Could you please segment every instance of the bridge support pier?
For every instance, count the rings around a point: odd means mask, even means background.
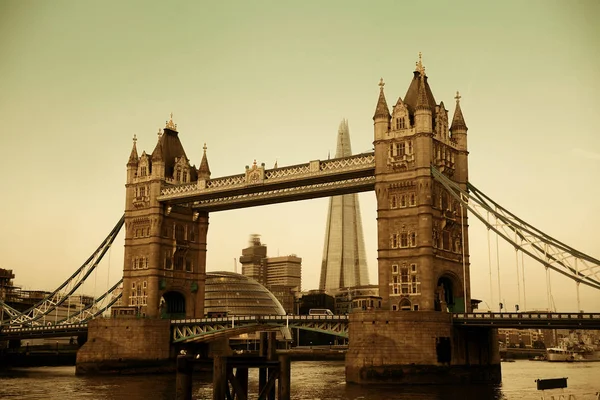
[[[467,329],[453,326],[451,314],[442,312],[414,311],[369,311],[365,312],[352,313],[349,318],[349,347],[346,357],[346,381],[350,383],[369,384],[386,383],[407,384],[501,383],[500,358],[496,330],[491,328]]]
[[[170,356],[171,347],[170,342],[170,320],[126,318],[97,318],[88,323],[88,341],[78,350],[76,362],[76,374],[92,374],[130,372],[152,372],[172,369],[172,360]]]

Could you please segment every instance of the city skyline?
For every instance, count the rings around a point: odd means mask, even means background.
[[[0,3],[0,45],[5,55],[0,62],[0,113],[4,153],[0,165],[6,172],[0,210],[0,267],[15,271],[15,283],[31,289],[53,290],[86,260],[124,212],[126,165],[135,133],[140,153],[153,151],[157,132],[172,111],[190,162],[199,166],[205,144],[213,178],[241,173],[254,161],[273,167],[326,159],[335,146],[331,133],[343,116],[351,123],[357,153],[372,149],[374,112],[381,76],[389,103],[404,95],[420,50],[437,100],[451,108],[457,89],[469,133],[470,182],[503,206],[546,233],[591,256],[599,258],[596,230],[600,217],[594,210],[600,194],[595,175],[600,168],[600,139],[593,115],[600,106],[598,27],[592,19],[600,13],[598,3],[526,2],[436,4],[431,14],[426,4],[399,4],[385,0],[373,4],[329,2],[286,5],[266,2],[256,7],[241,2],[232,7],[211,4],[179,2],[168,8],[157,2],[105,2],[101,5],[66,1],[54,4],[7,1]],[[327,198],[211,214],[208,235],[207,271],[232,270],[231,261],[245,244],[249,233],[258,232],[273,252],[303,257],[303,289],[318,288]],[[498,301],[494,236],[491,255],[495,303],[489,293],[487,229],[470,216],[471,279],[473,295],[495,309]],[[373,193],[360,193],[370,282],[377,283],[375,199]],[[513,247],[499,244],[503,301],[512,309],[517,301]],[[543,267],[526,258],[529,309],[547,308]],[[117,281],[123,270],[123,239],[121,234],[102,265],[111,275],[97,280],[97,289]],[[557,310],[576,309],[575,283],[554,275],[552,284]],[[581,286],[581,302],[585,311],[600,311],[597,291]],[[416,32],[413,40],[406,40],[407,32]]]

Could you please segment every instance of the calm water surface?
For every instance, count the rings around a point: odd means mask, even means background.
[[[422,399],[445,400],[488,399],[501,400],[541,399],[541,393],[536,390],[535,379],[568,377],[568,388],[564,393],[575,394],[577,400],[596,399],[594,393],[600,391],[600,363],[585,363],[561,364],[542,362],[523,361],[502,364],[503,382],[497,386],[408,387],[368,387],[346,384],[344,380],[344,362],[292,362],[292,398],[300,400],[389,400],[396,399],[409,400]],[[165,400],[174,398],[175,388],[175,375],[76,377],[74,367],[39,367],[0,372],[0,399],[30,399],[143,400]],[[211,382],[196,380],[193,387],[195,399],[211,399]],[[250,370],[250,399],[257,399],[258,373]],[[559,395],[560,390],[545,393]]]

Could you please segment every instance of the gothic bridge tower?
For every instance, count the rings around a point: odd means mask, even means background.
[[[420,56],[405,98],[398,98],[390,113],[384,93],[384,83],[381,79],[379,97],[374,116],[375,190],[377,199],[379,292],[382,299],[382,309],[351,313],[349,319],[349,346],[346,356],[346,381],[360,383],[437,384],[476,383],[500,383],[501,377],[497,332],[492,329],[454,326],[452,312],[470,311],[468,230],[466,213],[448,192],[432,178],[431,165],[466,189],[468,175],[467,129],[459,103],[460,96],[456,95],[456,106],[451,125],[443,102],[436,103]]]
[[[432,164],[448,177],[466,187],[468,169],[467,158],[467,129],[461,112],[458,93],[452,124],[449,128],[448,113],[443,102],[437,104],[428,81],[420,56],[404,99],[399,97],[390,114],[384,93],[384,82],[380,81],[380,93],[374,117],[374,143],[376,163],[376,185],[378,228],[378,266],[380,294],[384,308],[391,310],[448,311],[460,312],[470,308],[468,243],[466,210],[461,211],[459,203],[450,196],[443,187],[433,180],[430,168]]]
[[[125,242],[122,305],[128,308],[135,307],[135,312],[142,316],[170,318],[204,317],[204,292],[208,214],[194,211],[182,206],[167,206],[156,201],[162,186],[209,179],[210,175],[205,146],[199,169],[190,164],[178,135],[177,126],[173,123],[172,114],[162,133],[158,132],[158,143],[150,156],[144,152],[138,157],[135,137],[127,168],[125,219]]]

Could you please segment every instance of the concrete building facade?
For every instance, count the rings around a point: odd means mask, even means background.
[[[281,304],[287,313],[295,313],[295,294],[301,291],[301,267],[302,259],[294,255],[271,257],[267,257],[267,246],[260,241],[260,236],[255,234],[250,236],[249,247],[242,249],[242,256],[238,259],[242,265],[242,274],[259,282],[274,294]]]

